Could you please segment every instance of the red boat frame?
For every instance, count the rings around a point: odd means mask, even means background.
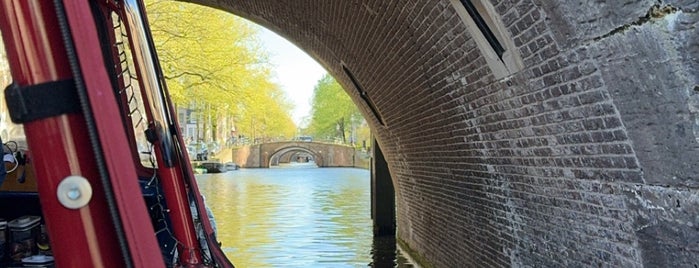
[[[1,0],[0,5],[0,26],[15,87],[24,88],[51,82],[72,79],[88,93],[82,103],[83,113],[62,114],[23,123],[27,141],[32,154],[42,211],[48,231],[57,267],[166,267],[161,252],[138,179],[144,168],[139,166],[137,153],[133,149],[133,131],[122,124],[122,108],[118,104],[101,47],[94,7],[95,3],[88,0]],[[185,147],[177,120],[172,121],[169,126],[173,131],[175,154],[173,163],[164,163],[167,158],[156,140],[154,146],[158,163],[157,174],[161,182],[174,235],[180,245],[177,266],[188,267],[210,266],[219,267],[232,267],[216,243],[203,201],[197,187],[188,157],[181,148]],[[86,178],[94,192],[88,204],[77,209],[65,208],[56,197],[59,183],[69,176],[76,175]],[[189,203],[194,203],[204,231],[205,237],[198,237]],[[122,1],[105,0],[99,2],[101,8],[122,9]],[[175,116],[173,106],[167,97],[165,112]],[[203,250],[201,241],[206,241],[207,253]]]

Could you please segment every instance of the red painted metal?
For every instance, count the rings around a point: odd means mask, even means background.
[[[24,125],[28,145],[32,150],[33,160],[42,210],[51,238],[51,245],[56,258],[56,265],[60,267],[121,267],[125,265],[119,249],[117,239],[108,211],[88,137],[84,117],[78,114],[52,117],[31,122]],[[0,2],[0,28],[2,32],[14,81],[20,86],[24,86],[65,79],[72,77],[51,1],[38,1],[17,0]],[[64,208],[56,198],[57,185],[64,178],[71,175],[80,175],[88,179],[93,189],[93,197],[87,206],[76,210]]]
[[[180,262],[184,265],[196,265],[202,263],[200,249],[194,229],[194,225],[187,195],[187,193],[179,166],[175,166],[171,168],[164,168],[165,164],[161,157],[158,157],[158,176],[160,176],[164,195],[168,206],[173,232],[181,245],[178,245],[180,254]],[[162,155],[159,146],[155,146],[157,155]]]
[[[72,36],[75,41],[75,45],[80,66],[83,73],[84,82],[88,90],[89,101],[93,109],[93,114],[109,174],[115,198],[124,229],[133,264],[137,267],[163,267],[164,263],[161,256],[143,197],[137,180],[136,167],[124,127],[120,120],[120,113],[110,80],[103,60],[97,31],[91,11],[89,0],[71,0],[64,2]]]
[[[188,164],[185,164],[181,166],[184,177],[183,179],[188,186],[195,200],[196,208],[204,229],[204,232],[208,238],[207,240],[209,249],[213,258],[218,265],[223,268],[234,268],[233,264],[228,259],[220,248],[220,245],[216,244],[215,241],[213,228],[208,216],[203,198],[194,179],[195,178],[192,167]],[[177,136],[181,138],[177,140],[179,148],[186,148],[182,136],[179,125],[179,120],[175,120],[175,128]],[[180,150],[179,154],[182,161],[180,163],[191,163],[187,154]],[[167,96],[168,107],[171,114],[176,115],[171,99]]]
[[[234,268],[233,264],[228,259],[220,248],[220,245],[216,244],[215,241],[213,228],[208,216],[203,198],[194,179],[195,177],[191,165],[182,165],[185,181],[189,186],[189,190],[191,191],[197,205],[196,208],[204,229],[204,232],[208,238],[207,240],[209,249],[213,258],[218,265],[223,268]],[[182,159],[182,163],[191,163],[188,156],[185,152],[180,152]],[[182,137],[180,130],[181,129],[176,120],[175,124],[178,137]],[[168,96],[169,109],[171,113],[174,114],[174,105],[171,105],[171,101]],[[186,148],[183,139],[178,139],[179,148]]]
[[[157,162],[157,175],[160,179],[164,197],[169,211],[168,215],[170,219],[170,226],[174,235],[178,242],[179,260],[180,264],[186,266],[197,266],[202,265],[201,247],[197,238],[194,224],[189,204],[189,200],[187,188],[183,177],[182,168],[180,163],[181,157],[174,161],[174,166],[168,167],[164,161],[165,157],[161,145],[162,141],[158,140],[154,142],[154,150]],[[148,77],[148,71],[142,71],[148,65],[135,59],[134,60],[136,76],[140,78],[139,80],[142,96],[150,96],[157,97],[147,91],[144,79],[159,79],[156,77]],[[145,109],[146,114],[149,122],[153,122],[156,113],[162,112],[149,109]],[[158,100],[143,98],[144,107],[158,107],[151,105],[151,102],[157,102]],[[129,42],[132,51],[137,54],[142,48],[133,47],[137,42]],[[151,124],[150,129],[157,133],[162,130],[157,126]],[[127,31],[134,33],[134,29],[129,28],[130,23],[125,23]],[[142,3],[139,2],[139,9],[143,10]],[[121,17],[126,17],[122,10]],[[168,122],[159,122],[162,124],[168,124]],[[169,131],[163,130],[169,135]],[[131,38],[135,38],[132,34]]]
[[[58,267],[122,267],[126,265],[118,245],[118,241],[110,215],[84,118],[80,113],[43,119],[25,124],[25,131],[32,154],[42,208]],[[137,168],[124,124],[114,122],[121,119],[119,109],[105,65],[89,0],[63,0],[80,67],[91,105],[94,118],[110,181],[131,257],[128,261],[136,267],[163,267],[164,265],[137,179]],[[0,0],[0,30],[3,36],[14,81],[21,86],[72,78],[70,68],[58,25],[52,1],[36,0]],[[156,145],[155,150],[159,167],[157,171],[168,207],[173,232],[180,243],[180,265],[188,267],[204,266],[189,204],[190,197],[194,197],[197,204],[197,211],[203,224],[215,262],[222,267],[232,267],[212,237],[213,233],[187,157],[181,149],[173,167],[165,167],[160,147]],[[64,208],[56,199],[57,184],[64,178],[71,175],[80,175],[88,179],[93,189],[93,197],[87,206],[76,210]],[[178,148],[185,148],[182,139],[177,138]],[[173,107],[168,99],[170,114],[175,115]],[[105,1],[109,6],[115,2]],[[177,136],[182,137],[177,128]]]

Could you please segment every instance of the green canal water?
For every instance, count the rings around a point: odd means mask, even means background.
[[[197,175],[198,185],[216,219],[218,238],[226,255],[238,268],[255,267],[414,267],[400,253],[393,237],[376,239],[372,236],[372,222],[370,218],[370,174],[368,170],[348,168],[319,168],[312,164],[292,164],[278,168],[264,169],[242,169],[225,173]]]

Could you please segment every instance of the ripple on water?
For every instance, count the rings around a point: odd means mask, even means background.
[[[367,267],[413,267],[397,251],[393,237],[374,239],[372,233],[372,223],[370,217],[370,201],[369,174],[367,170],[344,168],[301,168],[297,167],[286,169],[243,169],[226,173],[197,175],[199,186],[216,218],[218,233],[224,252],[237,267]]]

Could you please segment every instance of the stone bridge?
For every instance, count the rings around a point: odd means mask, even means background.
[[[372,205],[395,203],[395,212],[372,210],[374,216],[395,216],[396,238],[428,267],[699,267],[699,23],[699,1],[675,0],[576,1],[566,0],[431,0],[278,1],[188,0],[242,16],[281,34],[317,60],[341,84],[367,119],[385,158],[388,187],[395,187]]]
[[[232,161],[245,168],[266,168],[291,161],[293,158],[300,157],[305,161],[305,157],[309,157],[309,161],[314,161],[320,167],[350,167],[361,166],[358,162],[366,162],[357,160],[354,147],[329,143],[292,141],[285,141],[283,142],[272,142],[240,147],[231,150],[231,157]]]

